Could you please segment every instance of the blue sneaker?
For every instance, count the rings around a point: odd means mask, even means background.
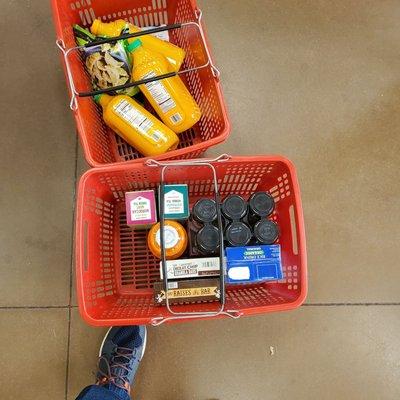
[[[97,375],[97,384],[106,387],[111,390],[121,394],[124,392],[129,394],[136,373],[145,350],[147,337],[147,331],[145,326],[129,326],[125,327],[112,327],[106,334],[100,349],[99,356],[99,363]]]

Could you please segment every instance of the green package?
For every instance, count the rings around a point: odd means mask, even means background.
[[[124,85],[130,81],[132,66],[129,55],[126,53],[124,42],[121,40],[94,46],[87,48],[81,49],[84,57],[86,68],[91,78],[94,89],[107,89],[116,86]],[[96,43],[96,37],[87,30],[75,24],[73,28],[77,44],[81,46],[90,43]],[[132,87],[111,92],[108,94],[125,94],[129,96],[135,96],[139,91],[139,87]]]
[[[174,220],[183,220],[189,218],[189,210],[188,185],[184,184],[167,184],[163,186],[164,190],[164,218]]]

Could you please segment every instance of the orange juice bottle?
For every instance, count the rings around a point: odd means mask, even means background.
[[[162,154],[175,149],[179,142],[177,135],[154,116],[138,103],[130,97],[125,95],[111,96],[104,94],[94,96],[95,101],[101,105],[103,109],[103,116],[105,123],[128,143],[138,150],[143,156],[154,156]]]
[[[145,35],[140,37],[145,47],[151,50],[159,53],[166,57],[172,67],[172,71],[179,71],[185,57],[185,51],[179,47],[173,44],[151,35]],[[127,33],[135,33],[141,31],[141,29],[132,24],[121,19],[108,23],[104,23],[97,19],[95,19],[90,29],[92,33],[97,36],[114,37]],[[133,42],[136,38],[131,38],[127,40],[129,43]]]
[[[187,130],[197,123],[201,116],[201,112],[199,107],[189,92],[182,80],[177,76],[155,81],[138,86],[166,126],[178,134]],[[131,55],[133,59],[132,81],[136,81],[156,77],[170,72],[169,65],[165,58],[159,53],[149,50],[142,46],[141,40],[137,39],[127,46],[127,50]]]

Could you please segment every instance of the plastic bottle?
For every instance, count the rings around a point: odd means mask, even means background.
[[[179,47],[169,42],[160,39],[151,35],[144,35],[140,37],[145,47],[152,51],[156,51],[166,57],[170,64],[170,71],[178,71],[183,63],[185,56],[185,51]],[[99,19],[95,19],[90,29],[92,33],[97,36],[110,37],[114,37],[129,33],[135,33],[141,31],[141,29],[132,24],[121,19],[106,23],[101,22]],[[135,38],[126,39],[130,43],[136,40]]]
[[[201,118],[201,110],[178,75],[173,77],[155,81],[139,86],[140,89],[151,104],[163,122],[176,133],[180,133],[189,129]],[[133,60],[132,80],[136,81],[156,77],[170,72],[167,60],[159,53],[149,50],[142,46],[142,41],[138,39],[127,46],[127,51],[131,53]]]
[[[127,142],[145,156],[154,156],[162,154],[175,149],[179,142],[177,135],[138,103],[130,97],[125,95],[110,96],[105,94],[95,95],[95,101],[101,105],[103,109],[103,117],[106,124]]]

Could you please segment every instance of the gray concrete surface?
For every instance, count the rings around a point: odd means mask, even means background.
[[[309,294],[305,306],[296,311],[232,321],[209,321],[150,329],[149,346],[134,388],[134,398],[159,400],[312,399],[392,400],[400,397],[399,339],[400,291],[399,244],[400,209],[399,158],[400,94],[400,4],[396,1],[255,1],[200,0],[217,67],[221,69],[224,92],[232,124],[232,134],[226,143],[211,150],[207,154],[285,154],[298,168],[306,223],[309,263]],[[79,175],[87,168],[77,142],[62,69],[55,45],[49,2],[0,0],[1,17],[0,32],[2,93],[0,97],[0,170],[2,183],[0,190],[0,385],[3,399],[45,400],[74,399],[83,386],[93,382],[97,350],[105,329],[87,327],[79,317],[73,288],[72,241],[74,190]]]

